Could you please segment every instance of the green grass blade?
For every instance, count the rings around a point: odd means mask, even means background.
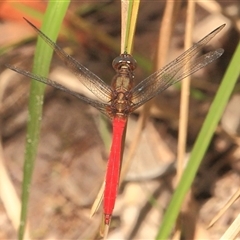
[[[135,1],[131,0],[129,0],[128,5],[127,21],[126,26],[125,33],[124,50],[125,51],[130,54],[132,53],[133,45],[133,39],[135,31],[137,18],[139,8],[140,0]]]
[[[19,240],[23,239],[27,216],[27,210],[32,174],[34,166],[34,162],[36,157],[39,135],[42,112],[43,96],[45,88],[44,84],[32,81],[30,93],[29,106],[28,105],[29,111],[25,152],[24,171],[22,190],[22,197],[21,222],[18,235]],[[43,20],[43,24],[41,30],[54,41],[56,40],[61,24],[67,10],[70,1],[49,1],[49,3]],[[43,76],[47,76],[49,69],[51,59],[52,55],[52,49],[46,45],[46,44],[42,39],[38,39],[34,60],[33,73],[38,74]]]
[[[175,223],[183,201],[186,195],[190,188],[198,168],[211,140],[216,128],[230,97],[240,73],[240,66],[239,62],[240,56],[240,42],[237,47],[234,55],[223,78],[222,82],[211,106],[208,114],[204,122],[193,149],[187,166],[176,190],[174,194],[166,212],[161,226],[157,235],[156,239],[167,239]]]

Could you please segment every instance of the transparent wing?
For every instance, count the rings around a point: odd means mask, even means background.
[[[70,90],[58,83],[50,79],[37,75],[34,74],[30,72],[16,68],[15,66],[7,65],[5,66],[18,73],[30,78],[38,81],[49,85],[55,88],[70,94],[80,99],[94,107],[101,111],[103,114],[110,118],[111,118],[106,109],[110,106],[109,104],[100,102],[92,99],[88,98],[81,94]]]
[[[218,49],[196,58],[196,56],[202,48],[205,45],[226,25],[224,24],[219,27],[206,36],[201,40],[197,43],[163,68],[154,73],[142,81],[131,90],[132,94],[132,102],[133,104],[132,109],[134,110],[167,88],[172,85],[190,75],[212,62],[223,54],[224,50],[222,49]]]
[[[75,59],[69,55],[64,51],[55,43],[50,39],[42,32],[30,22],[26,19],[24,18],[27,22],[34,30],[38,32],[39,36],[54,50],[63,61],[67,67],[71,70],[83,85],[87,88],[97,97],[101,100],[105,102],[109,102],[111,97],[112,90],[110,86],[108,85],[101,79],[81,64]]]

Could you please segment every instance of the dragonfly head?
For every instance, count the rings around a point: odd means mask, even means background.
[[[136,61],[130,54],[124,53],[114,59],[112,63],[113,68],[118,72],[121,68],[126,68],[130,70],[130,71],[134,71],[135,70],[137,66],[137,62]]]

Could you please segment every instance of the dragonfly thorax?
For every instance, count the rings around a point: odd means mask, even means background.
[[[131,105],[132,105],[129,94],[133,86],[134,76],[134,70],[136,67],[136,62],[134,58],[130,55],[126,53],[124,53],[119,56],[113,60],[113,64],[112,64],[117,73],[116,74],[112,81],[112,88],[113,90],[111,98],[112,99],[111,104],[110,111],[110,115],[115,116],[117,115],[120,116],[126,117],[131,111]]]
[[[130,72],[125,69],[127,71],[122,71],[119,73],[117,73],[112,82],[112,90],[113,88],[111,99],[111,106],[110,111],[112,116],[121,115],[126,116],[130,113],[129,109],[131,104],[130,99],[131,99],[130,95],[130,91],[132,87],[134,78],[133,73]]]
[[[129,91],[114,91],[113,97],[111,102],[111,106],[109,110],[110,115],[114,117],[118,115],[118,116],[122,117],[126,117],[130,114],[131,110],[131,104],[129,95]]]

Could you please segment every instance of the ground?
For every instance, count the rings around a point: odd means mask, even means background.
[[[99,228],[101,221],[102,208],[90,219],[90,209],[96,197],[104,178],[110,144],[108,138],[111,131],[111,123],[102,117],[97,110],[69,95],[47,86],[44,104],[40,139],[30,192],[30,200],[28,213],[29,227],[33,239],[98,239]],[[134,152],[132,165],[121,186],[110,230],[109,239],[154,239],[163,214],[171,198],[175,184],[175,166],[177,146],[180,92],[178,86],[158,95],[153,102],[145,128],[141,132],[140,140]],[[212,228],[207,229],[208,224],[233,194],[237,191],[240,182],[239,173],[239,142],[235,138],[239,133],[239,125],[233,130],[229,130],[228,121],[233,127],[232,119],[239,123],[238,101],[229,104],[230,111],[226,112],[204,158],[192,188],[184,204],[182,218],[183,239],[219,239],[230,224],[238,216],[239,202],[238,200]],[[1,67],[1,86],[3,98],[1,105],[1,115],[2,159],[18,196],[21,197],[21,185],[23,173],[24,149],[26,139],[27,105],[30,81],[19,75],[15,75],[4,67],[5,63],[20,64],[20,67],[30,71],[35,41],[19,45],[3,54],[0,59]],[[88,23],[88,31],[77,27],[71,19],[79,13],[85,3],[72,2],[64,25],[66,34],[59,38],[58,44],[71,54],[86,67],[109,83],[114,73],[110,63],[120,52],[108,42],[102,41],[97,32],[102,32],[103,36],[108,36],[120,50],[120,3],[89,3],[90,10],[80,16],[82,23]],[[225,54],[217,61],[193,76],[190,103],[188,137],[188,152],[190,152],[234,49],[237,34],[233,22],[228,19],[228,27],[221,37],[209,44],[203,51],[220,47],[225,48]],[[154,4],[141,3],[135,38],[134,55],[144,57],[145,65],[140,61],[136,74],[136,81],[142,80],[155,70],[148,70],[154,61],[160,24],[162,19],[165,5],[163,1],[155,1]],[[196,25],[195,38],[199,40],[221,24],[221,20],[198,5],[196,11]],[[178,21],[175,23],[168,61],[178,56],[183,50],[184,24],[186,8],[182,6],[179,11]],[[5,201],[0,201],[0,239],[17,239],[17,233],[6,211]],[[69,83],[73,77],[64,67],[58,58],[54,56],[50,78]],[[135,133],[140,110],[130,116],[128,125],[124,161],[128,159]],[[31,28],[24,22],[12,24],[5,20],[0,24],[0,29],[7,26],[12,30],[30,32],[32,35]],[[226,11],[231,7],[237,7],[235,2],[220,6]],[[205,18],[214,23],[213,28],[203,24]],[[77,80],[74,86],[83,91]],[[103,133],[104,123],[109,133]],[[7,200],[11,198],[6,191]],[[154,196],[156,204],[151,201]],[[67,34],[73,38],[66,38]],[[3,84],[7,83],[6,90]]]

